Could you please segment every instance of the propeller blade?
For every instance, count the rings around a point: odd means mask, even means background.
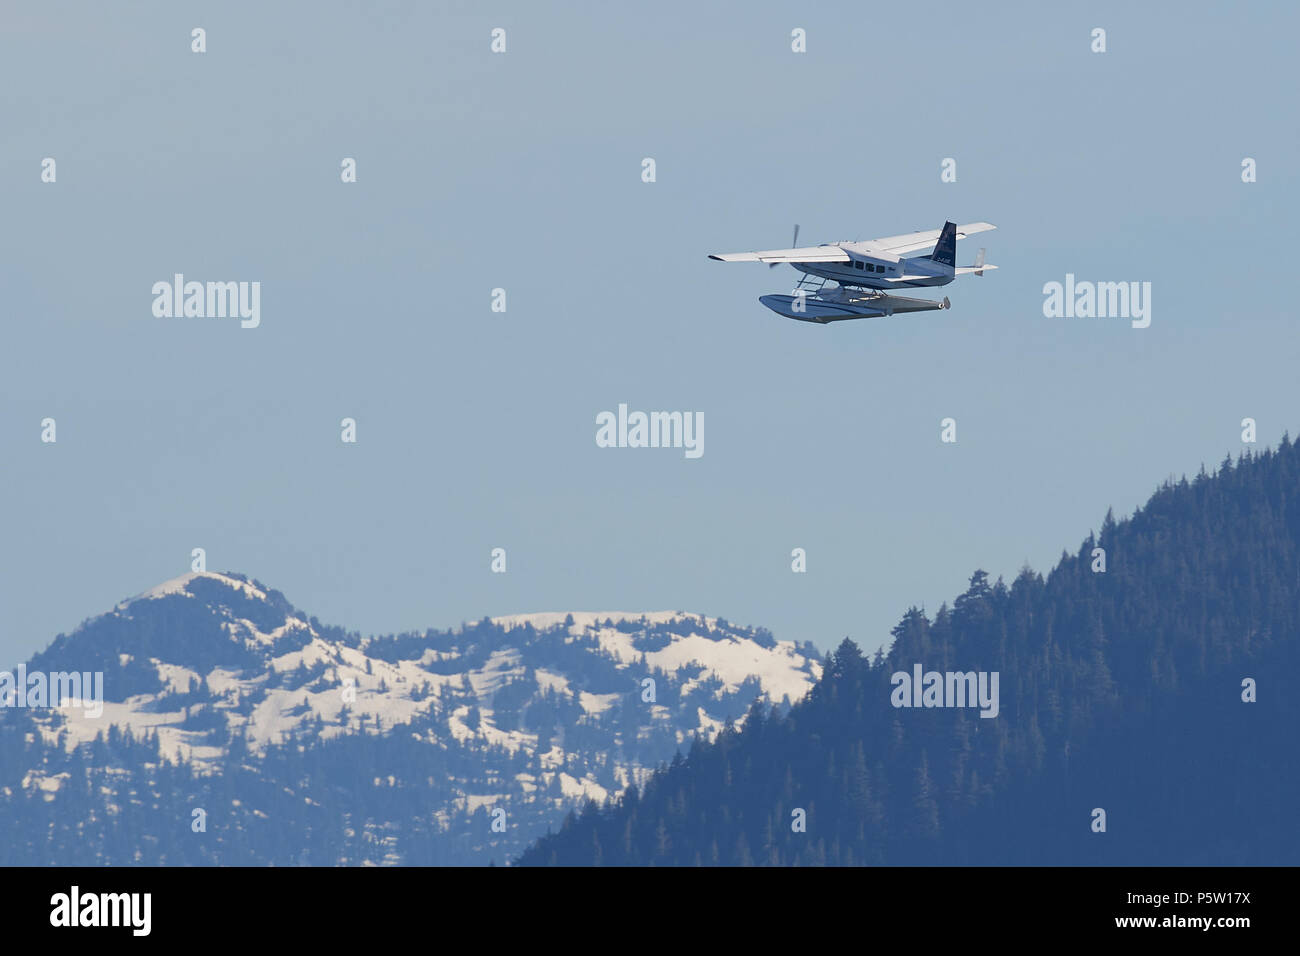
[[[795,224],[793,233],[792,248],[796,248],[799,231],[800,228],[798,224]],[[769,269],[777,267],[780,263],[769,263]]]

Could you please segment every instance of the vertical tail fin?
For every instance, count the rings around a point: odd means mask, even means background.
[[[956,235],[956,224],[950,221],[946,221],[942,229],[934,250],[930,257],[932,261],[951,268],[955,267]]]

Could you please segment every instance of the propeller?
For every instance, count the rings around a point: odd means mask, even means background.
[[[799,224],[794,225],[793,237],[791,247],[793,248],[797,247],[797,242],[799,231]],[[769,263],[769,269],[775,268],[782,263]]]

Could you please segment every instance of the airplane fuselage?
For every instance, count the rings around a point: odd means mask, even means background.
[[[882,290],[896,290],[902,287],[923,287],[947,285],[954,280],[953,268],[934,262],[929,256],[905,258],[867,251],[855,243],[834,243],[851,257],[849,262],[790,262],[799,271],[835,281],[841,285]],[[909,276],[905,281],[896,281],[903,276]]]

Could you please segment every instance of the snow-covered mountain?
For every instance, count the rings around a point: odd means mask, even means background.
[[[40,742],[26,767],[4,766],[1,792],[7,800],[38,799],[55,805],[76,776],[173,769],[188,776],[188,789],[210,792],[231,774],[256,774],[260,783],[324,806],[300,780],[279,780],[295,762],[320,762],[333,787],[351,791],[338,807],[349,819],[343,831],[373,837],[369,850],[342,852],[311,842],[314,855],[337,856],[327,862],[503,863],[587,797],[600,801],[645,777],[698,735],[712,737],[728,720],[739,721],[757,698],[777,704],[801,698],[821,673],[814,647],[777,641],[765,631],[683,612],[540,613],[488,619],[453,630],[366,637],[322,624],[292,607],[283,595],[239,574],[198,572],[163,583],[60,636],[26,666],[29,672],[103,672],[103,713],[77,706],[0,710],[10,731],[29,718],[28,738]],[[398,811],[370,806],[369,790],[407,791]],[[235,858],[220,845],[197,862],[296,862],[300,859]],[[420,815],[420,841],[400,838],[405,829],[392,813]],[[283,825],[294,831],[302,824],[287,809]],[[119,803],[104,802],[105,817],[124,812]]]

